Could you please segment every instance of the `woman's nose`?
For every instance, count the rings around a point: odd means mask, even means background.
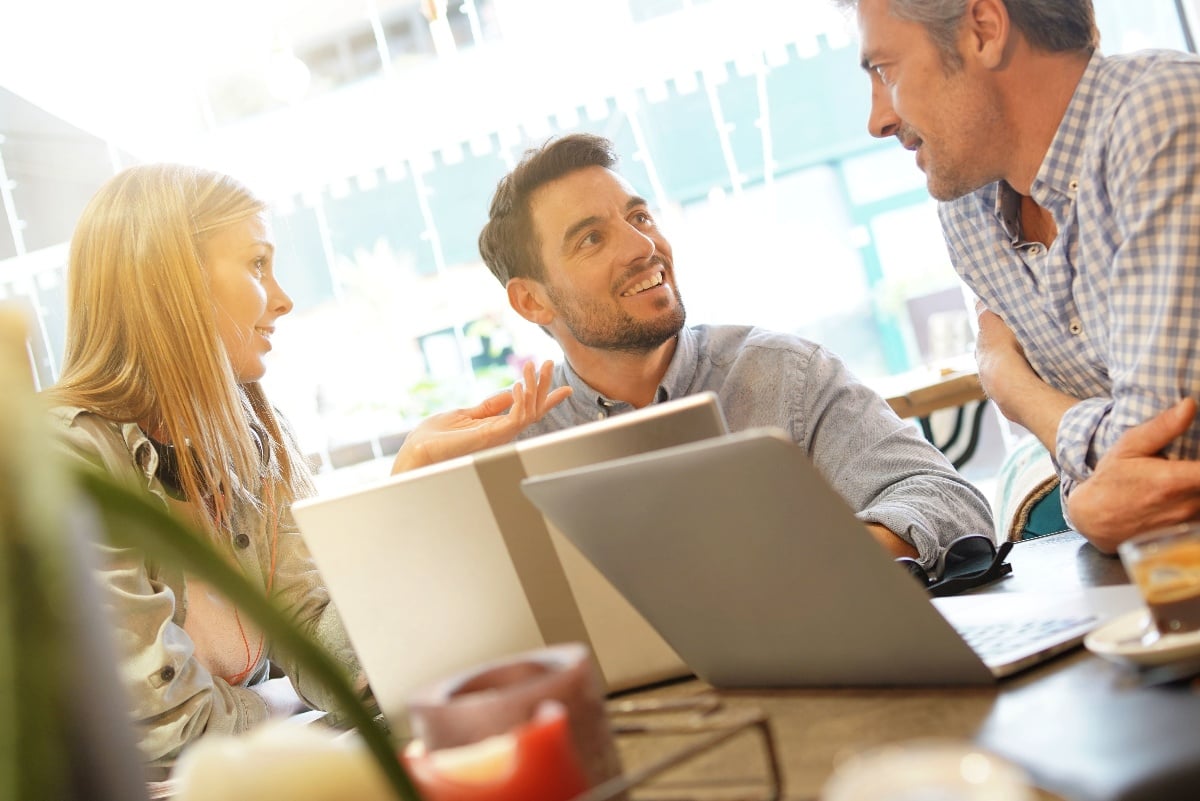
[[[292,299],[282,287],[277,280],[272,280],[271,307],[279,317],[288,314],[294,307],[294,303]]]

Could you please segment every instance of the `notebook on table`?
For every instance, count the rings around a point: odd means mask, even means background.
[[[700,678],[718,687],[986,684],[1077,645],[1092,627],[1139,604],[1133,587],[1102,588],[1049,596],[1002,592],[933,599],[877,542],[799,448],[781,430],[758,429],[525,480],[523,491],[660,633]],[[1017,650],[980,656],[959,632],[978,625],[1024,626],[1036,635]]]
[[[520,481],[526,477],[721,435],[727,431],[715,394],[703,393],[404,473],[353,491],[299,501],[293,507],[295,518],[336,605],[380,705],[394,726],[401,725],[407,697],[417,687],[482,662],[551,643],[577,641],[590,645],[608,690],[618,690],[689,673],[680,658],[603,577],[543,517],[521,492]]]

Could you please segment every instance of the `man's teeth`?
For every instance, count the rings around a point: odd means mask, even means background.
[[[624,297],[632,296],[651,288],[661,285],[663,282],[663,273],[657,273],[652,277],[647,279],[623,293]]]

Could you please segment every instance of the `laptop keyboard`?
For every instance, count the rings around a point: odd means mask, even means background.
[[[967,642],[986,662],[988,658],[1027,648],[1033,644],[1052,637],[1064,631],[1085,626],[1095,621],[1095,616],[1077,616],[1049,619],[1008,621],[979,625],[965,626],[957,630]]]

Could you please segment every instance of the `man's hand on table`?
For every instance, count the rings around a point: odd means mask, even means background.
[[[1143,424],[1126,430],[1099,461],[1090,477],[1075,487],[1068,498],[1067,509],[1071,524],[1102,552],[1113,553],[1121,542],[1136,534],[1176,523],[1200,519],[1200,462],[1165,458],[1160,453],[1167,445],[1186,431],[1196,414],[1198,404],[1191,397],[1185,399]]]

